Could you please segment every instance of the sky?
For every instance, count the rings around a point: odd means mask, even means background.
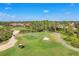
[[[0,3],[0,21],[27,21],[38,20],[42,20],[57,21],[75,21],[73,20],[79,21],[79,4],[77,3]]]

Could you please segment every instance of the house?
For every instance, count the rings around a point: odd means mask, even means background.
[[[64,25],[58,25],[57,27],[61,29],[65,28],[62,26]]]
[[[23,25],[27,27],[32,26],[32,23],[26,23]]]
[[[25,27],[33,25],[30,23],[10,23],[9,26],[25,26]]]
[[[24,26],[24,24],[22,23],[13,23],[9,24],[9,26]]]

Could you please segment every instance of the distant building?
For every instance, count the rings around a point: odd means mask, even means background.
[[[28,26],[26,27],[32,26],[32,23],[25,23],[24,26]]]
[[[23,26],[28,27],[32,25],[31,23],[10,23],[9,26]]]
[[[24,24],[20,23],[13,23],[9,24],[9,26],[24,26]]]
[[[76,24],[74,22],[70,24],[73,30],[76,31],[77,31]]]

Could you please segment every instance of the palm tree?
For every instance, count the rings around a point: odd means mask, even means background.
[[[54,22],[53,25],[54,30],[56,33],[57,29],[56,31],[57,25],[56,24],[58,23]]]

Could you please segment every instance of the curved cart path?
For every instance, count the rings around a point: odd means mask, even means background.
[[[55,35],[57,40],[64,46],[67,48],[68,48],[74,51],[79,52],[79,48],[76,48],[66,43],[65,40],[62,39],[60,34],[58,33],[53,33],[53,35]]]
[[[13,34],[12,36],[6,44],[0,46],[0,51],[3,51],[14,46],[17,41],[15,38],[15,36],[21,31],[15,30],[14,29]]]

